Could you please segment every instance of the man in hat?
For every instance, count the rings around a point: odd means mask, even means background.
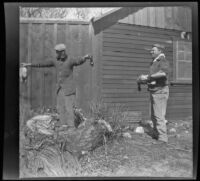
[[[152,56],[152,61],[150,64],[150,74],[148,75],[141,75],[138,80],[145,81],[148,86],[148,91],[150,92],[151,110],[151,119],[153,123],[153,127],[154,131],[153,138],[159,140],[158,142],[163,143],[167,143],[168,141],[167,130],[165,118],[167,105],[167,102],[169,94],[168,80],[169,78],[169,62],[167,61],[163,52],[165,48],[165,47],[159,44],[154,44],[150,52]]]
[[[70,57],[70,59],[66,53],[66,46],[63,44],[59,44],[55,46],[56,55],[56,59],[58,60],[53,60],[45,61],[37,63],[23,63],[22,65],[26,67],[55,67],[57,72],[57,87],[56,91],[57,99],[57,108],[59,115],[60,119],[60,123],[63,125],[67,125],[71,127],[74,127],[74,113],[73,109],[75,102],[75,97],[76,93],[75,84],[73,78],[73,70],[74,66],[78,66],[81,65],[88,60],[92,61],[92,57],[90,55],[86,55],[83,57],[74,58]]]

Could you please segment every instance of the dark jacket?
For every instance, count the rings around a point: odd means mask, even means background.
[[[151,81],[155,81],[155,84],[151,85],[150,83],[148,86],[148,90],[151,91],[156,91],[161,89],[169,84],[169,75],[170,69],[168,60],[164,57],[166,56],[160,56],[156,61],[152,61],[150,64],[150,75],[151,75],[160,71],[162,71],[166,73],[166,77],[158,78],[160,79],[153,80]]]
[[[73,58],[69,58],[65,61],[64,62],[60,61],[52,60],[36,63],[32,64],[31,67],[40,67],[38,68],[45,67],[55,67],[57,72],[57,89],[56,91],[58,95],[58,93],[61,88],[64,90],[65,95],[69,95],[74,94],[76,93],[76,89],[75,84],[73,78],[73,67],[76,66],[83,64],[86,60],[80,57],[76,58],[78,59]]]

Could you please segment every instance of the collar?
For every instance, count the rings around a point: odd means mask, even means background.
[[[153,61],[153,62],[157,61],[160,57],[164,57],[165,59],[165,55],[162,53],[158,55]]]

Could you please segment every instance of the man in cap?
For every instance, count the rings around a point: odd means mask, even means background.
[[[56,53],[56,59],[58,60],[53,60],[45,61],[37,63],[23,63],[22,65],[26,67],[55,67],[57,72],[57,87],[56,91],[57,99],[57,108],[59,115],[60,119],[60,123],[63,125],[67,125],[71,127],[74,127],[74,113],[73,109],[75,102],[75,97],[76,93],[75,84],[73,78],[73,70],[74,66],[78,66],[81,65],[88,60],[92,61],[92,57],[90,55],[86,55],[83,57],[74,58],[70,57],[70,59],[66,53],[66,46],[63,44],[57,44],[54,49],[55,49]]]
[[[169,93],[168,81],[169,77],[169,62],[167,61],[163,52],[165,48],[165,47],[159,44],[154,44],[151,49],[150,52],[152,56],[152,61],[150,64],[150,74],[148,75],[142,75],[139,77],[139,81],[145,81],[148,86],[148,91],[150,92],[151,110],[151,119],[153,123],[153,127],[154,131],[153,138],[158,140],[159,143],[168,143],[167,128],[165,119],[167,104]]]

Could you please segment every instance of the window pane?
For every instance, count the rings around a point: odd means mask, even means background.
[[[192,46],[191,42],[185,42],[184,49],[186,52],[192,52]]]
[[[188,61],[192,61],[192,52],[185,52],[185,60]]]
[[[183,79],[187,80],[185,79],[190,79],[191,81],[192,77],[192,63],[190,62],[178,62],[178,71],[179,69],[178,74],[178,79],[183,80]]]
[[[179,51],[178,54],[178,60],[184,60],[184,51]]]
[[[188,81],[192,80],[192,43],[188,41],[177,41],[176,48],[176,77],[177,75],[176,80],[183,81]]]
[[[181,41],[176,42],[178,43],[178,47],[177,51],[184,51],[185,50],[184,46],[184,42],[182,41]]]

